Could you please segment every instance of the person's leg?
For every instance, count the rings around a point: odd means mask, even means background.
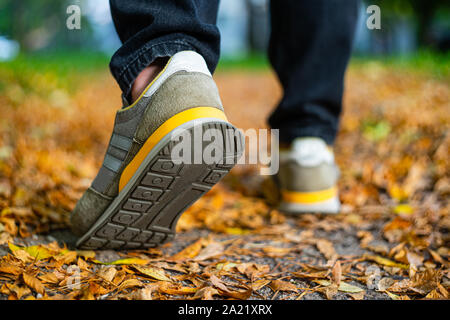
[[[211,74],[215,67],[219,56],[219,34],[215,24],[218,0],[162,0],[134,1],[111,1],[113,17],[123,45],[112,58],[111,69],[125,96],[123,107],[117,111],[113,130],[103,163],[91,185],[77,203],[70,217],[72,232],[78,236],[77,246],[81,248],[100,249],[128,249],[153,247],[173,239],[178,218],[184,211],[223,177],[232,168],[243,153],[244,140],[242,134],[227,120],[216,85]],[[214,137],[214,148],[206,141],[208,134]]]
[[[110,0],[111,12],[115,27],[123,44],[112,57],[110,65],[111,72],[122,90],[125,96],[130,97],[132,84],[141,72],[159,57],[169,57],[182,50],[192,50],[198,52],[205,60],[211,73],[213,72],[219,59],[220,45],[220,35],[216,23],[219,0],[179,0],[175,1],[163,0],[154,0],[150,1],[138,0],[128,1]],[[154,73],[146,74],[147,78]]]
[[[280,167],[277,177],[281,197],[280,210],[293,213],[313,212],[336,213],[340,211],[340,205],[337,186],[338,172],[333,153],[327,145],[332,145],[335,139],[341,110],[344,75],[350,54],[358,10],[358,0],[271,0],[272,31],[269,48],[269,58],[278,76],[284,90],[284,95],[278,106],[269,119],[271,127],[280,129],[280,142],[291,147],[280,150]]]
[[[284,91],[284,95],[278,106],[269,119],[270,127],[280,129],[280,142],[289,143],[297,137],[318,137],[324,139],[328,145],[333,143],[337,132],[342,99],[344,75],[351,51],[352,43],[358,15],[359,0],[272,0],[270,4],[271,14],[271,35],[269,47],[269,58],[278,76]]]

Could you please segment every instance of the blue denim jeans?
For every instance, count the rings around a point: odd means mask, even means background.
[[[268,52],[269,60],[277,75],[284,90],[284,94],[278,106],[268,120],[270,127],[280,129],[280,141],[288,143],[298,137],[313,136],[322,138],[329,144],[333,143],[337,132],[342,105],[342,96],[345,70],[349,59],[358,15],[359,0],[272,0],[270,4],[271,20],[271,33]],[[167,57],[184,50],[194,50],[203,56],[211,72],[214,72],[220,56],[220,33],[216,25],[219,0],[110,0],[112,17],[119,36],[123,44],[111,59],[110,68],[125,96],[128,96],[134,80],[141,71],[158,57]]]

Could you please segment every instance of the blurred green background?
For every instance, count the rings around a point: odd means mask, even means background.
[[[120,45],[110,16],[108,0],[0,0],[0,90],[7,80],[15,76],[22,78],[31,70],[42,72],[52,70],[60,76],[57,81],[66,82],[65,75],[75,70],[84,73],[107,68],[111,56]],[[354,48],[353,63],[357,65],[368,60],[373,60],[397,66],[427,71],[439,77],[449,77],[450,23],[450,2],[435,0],[374,0],[362,2]],[[237,69],[267,69],[269,65],[265,55],[265,51],[270,31],[268,5],[268,0],[222,0],[220,6],[218,24],[222,34],[220,70]],[[369,15],[366,11],[367,5],[377,4],[381,10],[381,30],[369,30],[366,26],[366,20]],[[69,5],[78,5],[81,10],[81,29],[69,30],[66,26],[66,21],[69,15],[66,11]]]

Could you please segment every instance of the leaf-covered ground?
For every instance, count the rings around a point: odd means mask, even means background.
[[[342,299],[448,299],[450,282],[449,255],[450,195],[450,90],[448,77],[437,78],[426,73],[393,68],[379,63],[367,62],[351,67],[347,76],[344,112],[335,151],[342,173],[339,185],[343,209],[339,215],[330,216],[307,214],[296,217],[285,216],[275,209],[276,195],[270,182],[253,167],[238,167],[218,185],[184,214],[178,224],[178,234],[174,241],[160,248],[125,252],[103,251],[78,251],[56,240],[67,226],[69,213],[82,193],[89,185],[101,163],[113,124],[114,114],[120,103],[120,92],[107,71],[65,76],[64,81],[72,81],[76,86],[62,85],[58,74],[21,69],[0,69],[0,111],[0,299]],[[281,95],[281,91],[273,74],[268,71],[234,71],[217,73],[216,78],[229,119],[240,128],[264,128],[266,118]]]

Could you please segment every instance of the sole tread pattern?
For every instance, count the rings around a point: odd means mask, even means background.
[[[212,164],[175,164],[170,158],[171,151],[176,143],[173,139],[161,148],[157,156],[153,158],[143,171],[134,173],[140,175],[135,184],[125,195],[121,195],[122,199],[114,209],[108,208],[105,212],[110,211],[107,217],[102,217],[103,222],[93,229],[89,230],[82,243],[77,246],[84,249],[128,249],[149,248],[170,241],[174,238],[176,224],[181,214],[199,198],[217,183],[232,169],[243,152],[244,142],[242,133],[229,123],[221,122],[208,122],[191,127],[191,133],[200,126],[205,130],[213,128],[221,131],[223,139],[223,156],[222,163]],[[233,159],[232,163],[226,162],[231,156]]]

